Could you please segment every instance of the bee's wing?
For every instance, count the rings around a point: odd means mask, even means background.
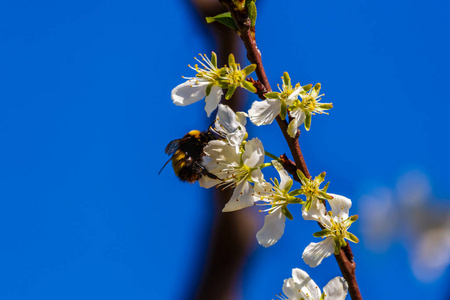
[[[178,150],[180,143],[181,139],[177,139],[172,141],[166,146],[165,151],[165,153],[169,155],[173,154],[176,150]]]

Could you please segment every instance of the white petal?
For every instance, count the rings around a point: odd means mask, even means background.
[[[311,267],[316,267],[321,263],[324,258],[328,257],[334,253],[334,241],[332,237],[327,237],[326,239],[318,243],[310,243],[305,249],[302,255],[302,257],[306,263]]]
[[[302,125],[306,118],[306,114],[304,112],[301,108],[294,108],[290,113],[291,117],[297,119],[298,125],[298,126]]]
[[[217,140],[210,141],[204,148],[203,152],[212,159],[212,164],[216,163],[217,166],[217,161],[230,163],[234,162],[239,163],[240,161],[240,154],[235,151],[234,147],[228,145],[225,141]],[[206,169],[211,172],[209,168]]]
[[[280,239],[284,232],[286,216],[282,212],[281,206],[275,210],[266,216],[264,221],[264,225],[261,230],[257,231],[256,237],[259,243],[260,244],[265,247],[268,247],[273,245]]]
[[[248,181],[243,181],[235,187],[232,197],[230,199],[221,212],[229,212],[234,211],[254,205],[253,188]]]
[[[211,178],[207,176],[203,176],[198,180],[200,187],[201,187],[209,189],[210,188],[214,186],[215,186],[221,182],[221,181],[214,179]]]
[[[213,85],[215,86],[212,86],[210,94],[206,97],[205,102],[205,110],[207,114],[207,117],[209,117],[213,111],[217,108],[217,106],[220,102],[223,92],[221,87],[217,85]]]
[[[336,277],[330,281],[323,289],[325,294],[326,295],[324,299],[327,300],[345,300],[348,290],[348,285],[346,281],[345,281],[343,277]]]
[[[171,97],[173,101],[173,103],[179,106],[185,106],[196,102],[202,99],[206,96],[206,88],[209,83],[200,79],[196,80],[197,79],[191,79],[179,85],[173,89],[171,93]]]
[[[310,277],[306,272],[300,269],[296,268],[292,270],[292,277],[294,281],[297,285],[298,287],[305,296],[309,294],[309,298],[304,298],[306,299],[310,299],[319,300],[321,295],[321,293],[320,289],[317,285]]]
[[[299,87],[294,90],[288,97],[286,100],[286,104],[289,105],[291,105],[294,101],[298,99],[298,96],[303,89],[300,85]]]
[[[237,153],[239,150],[246,135],[246,130],[237,129],[234,133],[231,133],[227,134],[227,139],[230,145],[235,147]]]
[[[272,192],[273,186],[268,182],[264,180],[260,180],[259,182],[255,182],[254,189],[254,190],[257,200],[254,201],[260,201],[261,199],[261,197],[266,196],[273,193]],[[264,201],[269,201],[267,200],[261,200]]]
[[[225,133],[231,133],[238,129],[239,125],[238,121],[236,119],[236,115],[232,109],[228,106],[227,105],[219,104],[216,120],[215,127],[216,127],[218,131],[223,132],[225,129]]]
[[[333,199],[329,200],[328,201],[330,205],[333,216],[333,219],[338,222],[342,222],[343,220],[347,219],[349,214],[349,210],[352,204],[351,200],[343,196],[338,195],[329,193],[329,195],[333,197]]]
[[[263,146],[261,141],[257,138],[253,138],[253,139],[247,142],[245,146],[245,151],[242,157],[242,159],[245,165],[251,168],[254,168],[260,166],[264,161],[265,154]]]
[[[326,207],[321,202],[317,200],[313,200],[312,204],[308,212],[305,209],[305,205],[303,205],[302,210],[302,217],[306,220],[312,220],[320,222],[323,225],[328,228],[331,227],[330,217],[326,213]]]
[[[242,126],[246,126],[248,115],[248,114],[244,112],[240,112],[240,111],[236,113],[236,118],[237,122],[239,122]]]
[[[288,298],[288,300],[295,300],[300,299],[300,294],[297,285],[292,278],[291,278],[284,280],[283,289],[282,287],[283,292]]]
[[[281,111],[281,102],[277,99],[267,99],[263,101],[257,101],[253,102],[252,106],[248,113],[249,113],[249,117],[252,123],[259,126],[262,125],[271,124],[276,117]]]

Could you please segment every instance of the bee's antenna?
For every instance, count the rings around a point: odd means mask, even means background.
[[[173,157],[169,158],[169,159],[164,165],[159,172],[158,175],[160,175],[160,174],[167,164],[171,161]]]

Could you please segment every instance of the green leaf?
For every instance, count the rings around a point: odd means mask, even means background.
[[[297,170],[296,172],[300,180],[301,178],[302,182],[304,179],[306,182],[307,178],[306,177],[301,170],[297,169]]]
[[[252,1],[248,3],[246,7],[247,7],[248,15],[251,21],[251,26],[254,27],[256,23],[257,11],[256,7],[255,2]]]
[[[290,220],[293,220],[293,217],[289,210],[288,210],[286,206],[283,206],[282,209],[283,214]]]
[[[207,23],[211,23],[215,21],[216,21],[232,29],[237,30],[238,30],[233,18],[232,17],[230,12],[226,12],[221,14],[220,14],[213,17],[206,17],[206,19]]]

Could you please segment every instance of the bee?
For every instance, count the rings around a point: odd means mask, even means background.
[[[175,139],[168,144],[165,149],[165,153],[172,156],[164,165],[158,174],[160,174],[166,165],[171,161],[176,176],[182,181],[186,181],[192,183],[199,180],[203,176],[207,176],[213,179],[220,179],[216,176],[208,172],[202,164],[203,156],[204,156],[203,149],[208,143],[210,141],[218,139],[218,138],[214,131],[210,128],[208,131],[202,132],[198,130],[194,130],[190,131],[180,139]]]

